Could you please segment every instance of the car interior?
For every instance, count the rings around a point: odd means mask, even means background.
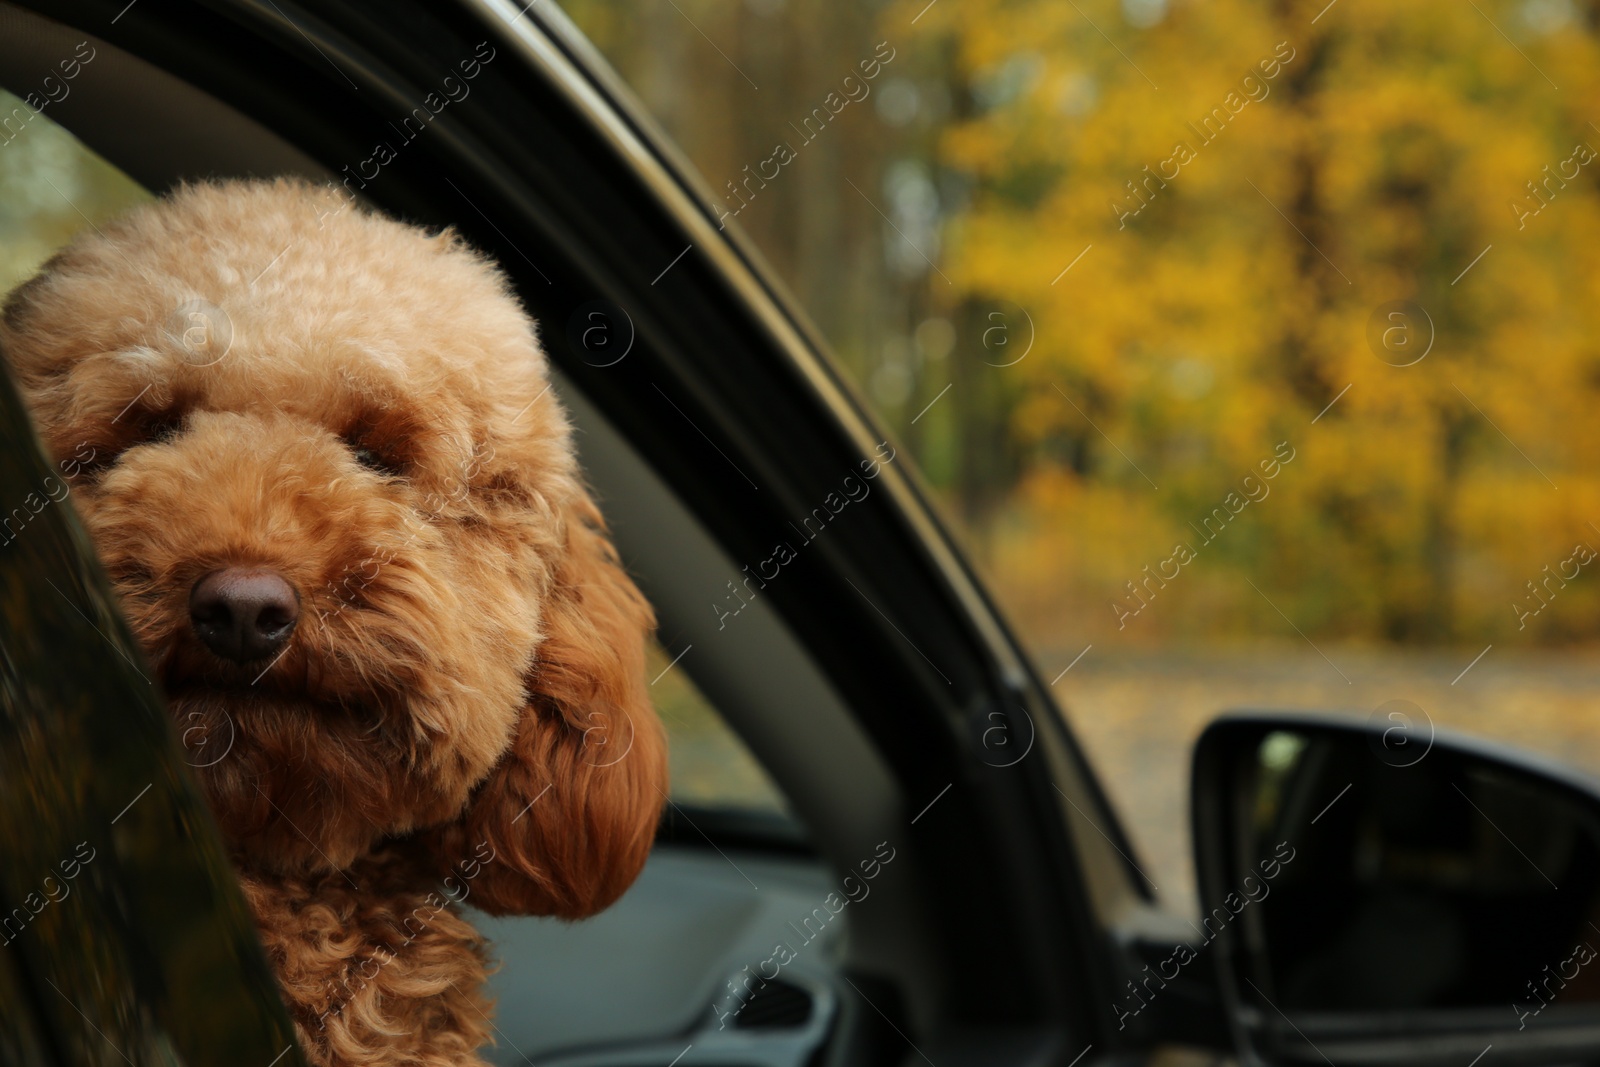
[[[498,1009],[493,1062],[555,1065],[740,1063],[777,1066],[811,1064],[828,1037],[851,1029],[878,1032],[902,1009],[916,1016],[935,1003],[938,970],[928,962],[911,878],[879,877],[838,913],[823,902],[841,891],[839,873],[876,859],[893,872],[880,847],[908,815],[895,780],[821,672],[766,600],[755,600],[734,626],[723,627],[708,605],[740,569],[617,430],[558,372],[554,388],[575,417],[582,459],[627,565],[657,609],[664,648],[657,688],[671,683],[721,720],[723,752],[742,745],[761,768],[771,800],[758,810],[737,798],[719,804],[715,795],[675,796],[644,875],[616,906],[596,919],[576,924],[537,918],[472,918],[494,945],[501,966],[491,982]],[[92,151],[155,194],[185,178],[290,174],[328,180],[328,171],[251,118],[126,52],[89,37],[96,52],[92,70],[40,118],[61,125]],[[0,87],[23,97],[50,69],[40,58],[68,52],[87,35],[0,3]],[[846,971],[884,976],[893,990],[872,993]],[[781,966],[770,962],[780,942],[792,950]]]

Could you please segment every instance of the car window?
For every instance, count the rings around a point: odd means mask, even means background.
[[[1402,751],[1424,753],[1434,728],[1453,727],[1600,771],[1600,667],[1588,649],[1600,635],[1600,492],[1592,462],[1600,374],[1591,249],[1600,218],[1595,170],[1600,131],[1579,108],[1600,58],[1600,30],[1586,6],[1549,0],[1442,7],[1347,1],[1307,6],[1129,0],[853,4],[837,0],[687,0],[667,5],[561,1],[705,176],[723,223],[749,235],[822,330],[864,399],[890,428],[1016,627],[1130,823],[1148,876],[1173,903],[1193,903],[1185,813],[1188,753],[1202,725],[1225,707],[1322,708],[1381,720]]]
[[[0,91],[0,129],[0,297],[33,274],[49,256],[85,227],[98,227],[128,208],[150,199],[152,194],[83,145],[72,134],[16,97]],[[788,808],[770,777],[675,661],[657,645],[650,646],[651,692],[668,732],[673,801],[695,808],[725,809],[788,816]]]

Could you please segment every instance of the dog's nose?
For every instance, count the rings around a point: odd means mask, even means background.
[[[292,634],[299,616],[299,597],[294,587],[277,572],[263,568],[229,567],[206,575],[197,582],[191,591],[190,608],[191,625],[197,635],[217,656],[237,662],[263,659],[278,652]]]

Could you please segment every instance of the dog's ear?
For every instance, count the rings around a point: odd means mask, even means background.
[[[610,905],[635,880],[650,850],[667,793],[666,743],[645,682],[645,643],[654,627],[653,612],[621,566],[594,503],[581,492],[565,512],[565,552],[556,567],[545,610],[545,635],[528,680],[530,697],[507,753],[475,791],[462,818],[429,834],[434,856],[453,876],[445,888],[492,914],[545,914],[579,919]]]

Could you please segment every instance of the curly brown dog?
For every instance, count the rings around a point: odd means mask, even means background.
[[[569,422],[552,394],[534,327],[498,270],[449,231],[435,235],[351,206],[336,190],[283,180],[191,185],[69,245],[5,305],[0,342],[49,449],[72,477],[73,497],[183,732],[310,1060],[325,1065],[475,1064],[490,1031],[485,945],[455,907],[463,898],[490,912],[585,917],[611,904],[637,876],[651,845],[666,787],[665,743],[644,684],[644,654],[653,614],[619,563],[577,467]]]

